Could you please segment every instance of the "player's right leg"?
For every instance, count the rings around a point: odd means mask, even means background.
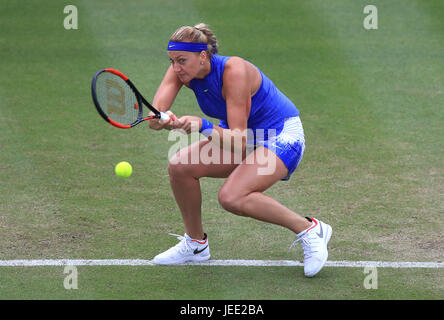
[[[201,218],[201,209],[202,199],[199,179],[203,177],[224,178],[228,177],[233,170],[238,166],[232,153],[215,145],[213,150],[219,150],[214,154],[211,153],[212,148],[211,141],[207,140],[201,140],[190,145],[182,149],[171,158],[168,169],[171,185],[176,202],[181,212],[185,227],[186,232],[184,237],[179,238],[179,244],[160,254],[154,258],[153,262],[157,264],[178,264],[190,261],[199,261],[206,260],[210,258],[209,252],[208,239],[204,233]],[[223,162],[228,160],[228,164]]]
[[[202,159],[207,156],[211,142],[208,140],[201,140],[190,145],[180,150],[170,161],[168,169],[170,181],[174,196],[182,215],[184,221],[187,234],[193,238],[202,240],[203,234],[201,219],[201,192],[199,179],[203,177],[224,178],[228,177],[230,174],[238,165],[233,163],[233,158],[230,151],[219,149],[218,158],[214,157],[212,163],[206,163],[209,159]],[[225,164],[223,162],[225,153],[225,159],[230,159],[229,163]]]

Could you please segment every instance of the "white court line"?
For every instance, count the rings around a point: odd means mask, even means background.
[[[22,266],[26,267],[39,266],[155,266],[151,260],[131,259],[120,259],[84,260],[61,259],[57,260],[0,260],[0,267],[7,267]],[[444,268],[444,262],[394,262],[372,261],[348,261],[327,261],[324,267],[355,267],[359,268],[366,267],[391,268]],[[181,265],[192,266],[255,266],[264,267],[287,266],[303,266],[302,262],[290,260],[210,260],[202,262],[194,262]]]

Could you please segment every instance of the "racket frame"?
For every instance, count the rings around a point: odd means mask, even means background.
[[[96,108],[101,117],[115,127],[123,129],[129,129],[146,120],[155,119],[163,119],[168,116],[165,113],[164,115],[149,103],[142,95],[128,77],[119,71],[111,68],[105,68],[97,71],[93,77],[91,85],[91,89],[93,101]],[[103,110],[97,98],[96,91],[96,82],[99,75],[104,72],[110,72],[119,77],[126,82],[131,89],[135,95],[139,105],[135,105],[136,108],[139,108],[139,113],[138,117],[136,121],[128,125],[124,125],[117,122],[111,119]],[[143,117],[143,104],[151,110],[154,114],[154,115]]]

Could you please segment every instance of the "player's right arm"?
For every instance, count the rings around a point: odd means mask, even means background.
[[[183,84],[179,79],[175,73],[172,66],[170,66],[167,71],[162,81],[157,90],[152,103],[154,107],[158,110],[162,112],[166,112],[170,117],[176,117],[169,110],[174,102],[175,99]],[[171,120],[166,121],[162,121],[158,119],[151,119],[153,120],[148,120],[150,128],[156,130],[169,129]]]

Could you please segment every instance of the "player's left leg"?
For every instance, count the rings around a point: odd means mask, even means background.
[[[219,192],[219,201],[226,210],[236,214],[283,226],[297,233],[297,241],[302,243],[304,251],[304,272],[306,276],[311,277],[318,273],[324,265],[328,256],[327,246],[332,233],[332,227],[314,218],[304,218],[262,192],[267,189],[275,183],[288,175],[288,169],[281,159],[273,152],[264,147],[260,147],[247,157],[230,175]]]
[[[242,216],[246,216],[285,227],[297,233],[309,228],[311,224],[308,220],[284,206],[274,199],[262,193],[264,191],[280,180],[287,176],[288,171],[284,163],[271,151],[264,147],[260,147],[250,154],[246,158],[230,175],[219,192],[218,198],[221,205],[228,211]]]

